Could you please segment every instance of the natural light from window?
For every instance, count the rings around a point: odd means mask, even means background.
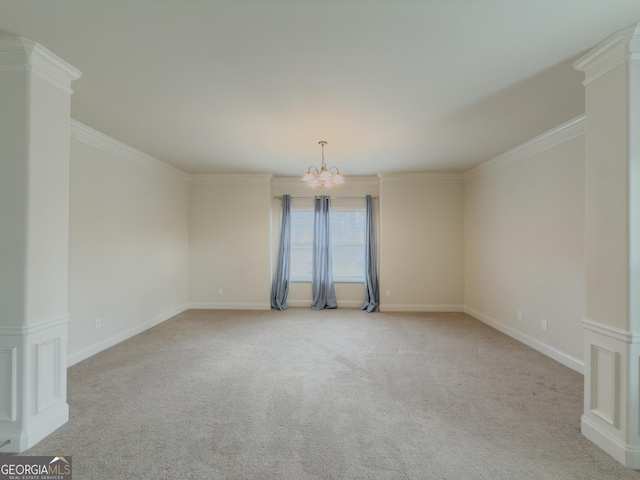
[[[364,206],[360,207],[336,208],[331,211],[331,221],[332,265],[334,282],[364,282],[365,225],[366,221]],[[314,213],[312,209],[293,207],[291,221],[291,257],[290,274],[292,282],[306,282],[311,281],[312,269],[313,225]]]

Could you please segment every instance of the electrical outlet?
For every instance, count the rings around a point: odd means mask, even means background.
[[[520,310],[518,310],[517,315],[518,320],[521,321],[523,318],[523,312]]]
[[[391,291],[392,290],[388,289],[386,291],[386,296],[389,297],[391,296]]]
[[[221,288],[218,289],[218,294],[221,295],[223,294],[223,289]]]
[[[102,318],[98,317],[100,318],[96,318],[94,324],[95,325],[95,329],[100,329],[102,325]]]
[[[548,327],[547,320],[543,319],[541,319],[541,326],[542,330],[547,331]]]

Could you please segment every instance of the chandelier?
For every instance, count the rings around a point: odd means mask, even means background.
[[[318,142],[322,149],[322,163],[320,169],[314,166],[310,166],[306,174],[303,176],[302,181],[309,186],[314,187],[321,185],[326,187],[330,187],[342,184],[344,180],[337,167],[333,166],[327,169],[324,158],[324,146],[328,143],[325,141]]]

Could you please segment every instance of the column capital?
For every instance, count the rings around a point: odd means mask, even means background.
[[[600,43],[579,59],[573,64],[574,68],[585,73],[584,86],[619,65],[637,56],[640,56],[640,23],[631,27],[614,33]]]
[[[72,94],[71,82],[81,77],[81,72],[36,42],[16,35],[0,35],[0,71],[21,70],[30,70]]]

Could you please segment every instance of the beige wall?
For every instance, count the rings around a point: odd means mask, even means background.
[[[444,182],[433,176],[415,175],[412,181],[403,176],[383,175],[381,179],[380,194],[380,273],[381,309],[385,311],[393,310],[426,311],[432,310],[453,311],[462,310],[464,297],[464,185],[459,181]],[[389,289],[392,296],[385,295]]]
[[[576,359],[583,359],[583,335],[581,322],[583,318],[585,298],[584,289],[584,134],[503,168],[480,176],[468,182],[465,187],[465,304],[471,313],[523,341],[531,340],[535,347],[548,346],[561,356],[567,354]],[[541,330],[541,319],[548,321],[548,331]],[[518,310],[523,311],[522,320],[518,320]]]
[[[148,169],[112,154],[77,140],[71,141],[70,202],[70,290],[69,355],[74,363],[174,315],[187,307],[188,223],[188,183]],[[102,327],[98,330],[94,326],[95,318],[102,318]]]
[[[270,176],[234,176],[230,179],[223,176],[203,177],[190,185],[189,232],[189,301],[192,308],[229,308],[270,309],[270,236],[271,232],[270,191]],[[222,294],[217,293],[222,288]]]

